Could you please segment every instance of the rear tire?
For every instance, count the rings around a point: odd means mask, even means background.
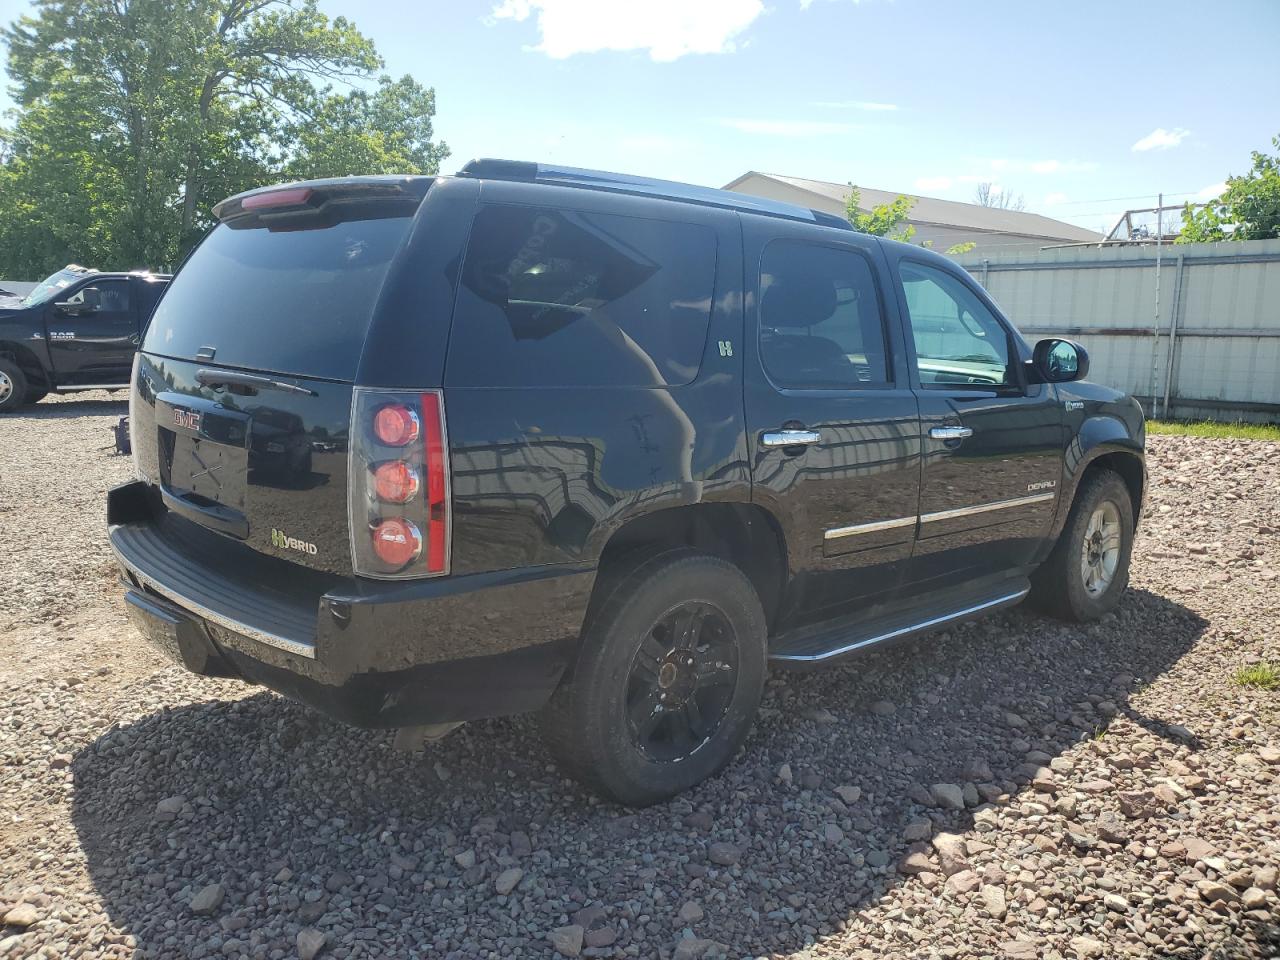
[[[28,388],[24,402],[28,405],[38,403],[48,395],[48,390],[33,388]]]
[[[644,806],[668,799],[721,770],[740,748],[750,729],[761,697],[766,669],[766,622],[758,597],[743,572],[723,560],[682,548],[644,556],[622,575],[600,584],[607,592],[590,618],[572,676],[562,683],[540,715],[543,739],[562,770],[605,797],[629,806]]]
[[[9,359],[0,357],[0,414],[12,412],[25,404],[28,391],[28,386],[26,377],[22,370]]]
[[[1117,605],[1128,583],[1134,532],[1134,508],[1128,488],[1120,475],[1110,470],[1099,470],[1088,475],[1079,488],[1060,537],[1048,559],[1032,576],[1032,603],[1048,614],[1069,621],[1086,622],[1098,619]]]

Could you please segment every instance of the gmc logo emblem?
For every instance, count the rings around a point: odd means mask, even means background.
[[[173,409],[173,422],[175,426],[185,428],[197,432],[200,430],[202,415],[194,411],[178,409]]]

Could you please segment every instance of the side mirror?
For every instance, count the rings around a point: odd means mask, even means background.
[[[1031,363],[1036,378],[1039,382],[1050,383],[1070,382],[1085,379],[1089,370],[1089,360],[1088,353],[1082,345],[1073,341],[1059,338],[1047,338],[1036,342]]]

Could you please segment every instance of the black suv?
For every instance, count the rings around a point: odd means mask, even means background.
[[[25,404],[37,402],[49,393],[101,389],[124,389],[128,384],[132,361],[145,325],[169,278],[163,275],[142,272],[106,273],[72,264],[44,279],[24,298],[0,290],[0,413],[10,412]]]
[[[454,177],[349,178],[244,192],[216,206],[219,223],[181,268],[157,308],[132,373],[131,422],[138,480],[110,492],[109,532],[137,627],[193,672],[258,682],[352,724],[433,736],[469,719],[539,710],[548,747],[565,769],[609,797],[634,805],[664,799],[718,771],[744,742],[759,702],[767,664],[814,665],[1033,597],[1056,616],[1087,621],[1113,608],[1124,589],[1145,480],[1143,413],[1131,398],[1088,382],[1085,351],[1065,339],[1027,345],[978,284],[952,262],[925,249],[864,236],[826,214],[717,190],[530,163],[475,160]]]

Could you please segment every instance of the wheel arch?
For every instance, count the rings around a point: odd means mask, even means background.
[[[1145,495],[1146,479],[1145,467],[1142,459],[1130,451],[1122,450],[1115,450],[1108,452],[1103,452],[1089,461],[1084,473],[1081,477],[1081,483],[1090,474],[1104,470],[1110,470],[1120,475],[1129,491],[1136,525],[1140,516]]]
[[[739,568],[752,584],[760,600],[768,622],[772,624],[781,603],[788,569],[785,537],[776,519],[764,508],[755,504],[732,502],[702,503],[665,508],[639,515],[626,522],[611,534],[600,555],[596,583],[587,613],[587,622],[619,576],[652,553],[669,549],[688,548],[720,558]]]
[[[5,357],[18,365],[27,379],[29,386],[40,387],[51,387],[52,385],[38,356],[33,351],[21,344],[10,340],[0,340],[0,357]]]
[[[1114,416],[1094,416],[1086,420],[1069,446],[1064,464],[1063,489],[1052,532],[1045,550],[1045,556],[1061,534],[1081,485],[1086,477],[1097,470],[1112,469],[1122,477],[1130,494],[1136,524],[1141,514],[1147,485],[1144,442],[1143,436],[1134,436],[1124,421]]]

